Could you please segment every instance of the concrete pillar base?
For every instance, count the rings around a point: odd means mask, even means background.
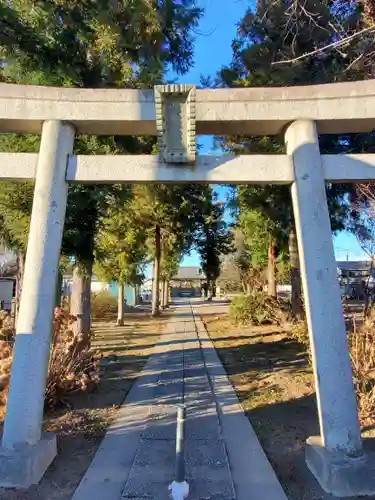
[[[306,462],[309,469],[316,478],[324,491],[340,498],[346,497],[375,495],[375,453],[372,451],[366,451],[358,457],[351,457],[342,452],[329,452],[322,444],[320,436],[316,437],[311,437],[307,440],[306,453]]]
[[[20,445],[15,450],[10,450],[0,447],[0,486],[7,488],[27,488],[39,482],[57,454],[56,435],[51,433],[45,433],[41,438],[36,445]]]

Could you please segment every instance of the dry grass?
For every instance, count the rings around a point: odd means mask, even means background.
[[[305,440],[310,436],[319,434],[319,429],[312,371],[307,350],[306,335],[301,325],[292,333],[290,328],[233,326],[228,317],[214,315],[202,316],[207,329],[247,415],[286,493],[289,500],[331,500],[331,496],[324,493],[307,469],[304,458]],[[349,341],[357,346],[350,349],[353,355],[354,373],[360,384],[364,384],[369,399],[365,405],[366,397],[360,403],[365,409],[367,404],[373,408],[375,355],[375,343],[372,335],[373,327],[369,330],[360,328],[349,336]],[[368,424],[363,433],[365,437],[375,437],[375,429],[373,415],[370,421],[361,421]],[[375,440],[367,444],[371,449],[375,450]],[[357,496],[352,500],[361,500]]]
[[[353,380],[356,392],[359,419],[363,427],[375,424],[375,327],[374,314],[373,314],[364,321],[357,322],[354,316],[347,324],[347,339],[353,374]],[[309,354],[309,359],[311,364],[311,355],[309,338],[307,325],[304,320],[292,325],[290,336],[302,345]]]
[[[0,310],[0,339],[6,341],[7,341],[11,340],[14,334],[14,322],[10,314],[4,310]]]
[[[47,383],[45,397],[45,407],[50,408],[63,404],[65,398],[70,394],[81,391],[83,392],[94,390],[99,382],[99,361],[95,351],[86,346],[82,347],[82,341],[81,334],[75,334],[72,327],[76,318],[60,308],[55,307],[53,324],[52,347],[49,362]]]
[[[308,355],[300,344],[290,339],[290,326],[284,329],[276,326],[263,326],[259,327],[243,326],[234,326],[228,317],[203,317],[208,331],[212,340],[233,383],[240,394],[240,398],[246,409],[255,409],[265,403],[276,403],[288,400],[299,395],[301,390],[306,395],[312,393],[312,372],[308,362]],[[289,379],[289,375],[293,375],[293,384]]]

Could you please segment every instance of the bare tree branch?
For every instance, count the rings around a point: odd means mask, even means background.
[[[272,65],[288,64],[292,64],[298,61],[320,53],[322,53],[330,49],[337,49],[337,48],[347,44],[356,38],[366,33],[373,32],[375,31],[375,25],[372,25],[363,29],[358,32],[354,33],[353,35],[347,36],[341,39],[313,51],[301,55],[292,59],[272,62]]]

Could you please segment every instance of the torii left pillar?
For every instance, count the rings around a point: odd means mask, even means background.
[[[4,429],[0,452],[0,485],[6,487],[27,487],[38,482],[56,455],[57,451],[55,434],[42,434],[44,399],[50,351],[55,292],[68,191],[66,180],[66,170],[69,156],[72,152],[75,132],[71,126],[60,121],[44,121],[36,174],[34,195],[28,242],[22,293],[18,318],[13,360]]]

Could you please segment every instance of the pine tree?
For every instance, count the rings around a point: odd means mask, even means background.
[[[161,284],[161,305],[163,309],[167,308],[169,303],[169,282],[176,273],[177,273],[182,256],[186,250],[186,242],[184,234],[166,233],[162,241],[161,254],[161,268],[160,272]]]
[[[133,194],[134,192],[132,209],[139,221],[139,224],[143,224],[148,232],[148,237],[150,252],[154,263],[153,268],[153,299],[152,312],[155,317],[160,311],[160,278],[162,257],[163,241],[168,240],[173,235],[179,243],[178,250],[186,249],[192,244],[194,235],[201,217],[207,194],[207,187],[198,185],[176,185],[162,184],[146,185],[134,185]]]
[[[124,285],[139,285],[143,277],[143,269],[147,255],[145,246],[146,234],[142,226],[134,223],[130,206],[131,190],[129,186],[114,186],[111,193],[107,194],[105,212],[99,219],[99,228],[96,240],[95,252],[96,262],[94,267],[95,273],[101,281],[118,283],[118,315],[117,324],[122,326],[124,317]]]
[[[202,219],[197,233],[195,245],[200,256],[202,269],[206,276],[208,296],[210,300],[215,295],[216,287],[216,281],[220,274],[222,259],[223,256],[229,253],[233,250],[232,243],[232,236],[224,219],[224,207],[223,203],[217,201],[217,194],[210,189],[207,193],[205,206],[202,215]]]

